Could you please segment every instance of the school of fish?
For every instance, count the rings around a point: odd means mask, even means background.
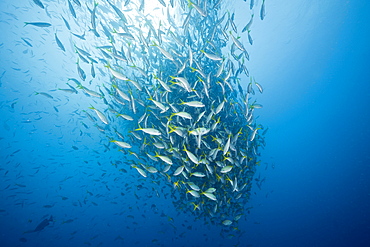
[[[245,17],[246,25],[241,28],[234,23],[234,13],[228,11],[228,0],[149,0],[159,2],[157,9],[163,14],[162,18],[144,13],[147,0],[127,0],[123,1],[103,0],[83,3],[78,0],[68,0],[60,9],[69,9],[58,17],[71,33],[70,41],[73,45],[70,49],[55,31],[53,35],[60,52],[76,52],[76,78],[66,78],[67,86],[58,90],[73,94],[81,92],[94,99],[95,104],[82,110],[98,129],[107,136],[107,142],[117,145],[119,150],[125,154],[122,158],[122,168],[130,167],[141,176],[152,181],[164,180],[173,187],[172,200],[177,209],[214,224],[220,225],[230,230],[235,229],[239,220],[246,212],[254,175],[259,164],[259,149],[265,147],[264,136],[267,128],[256,122],[255,109],[262,108],[253,98],[254,92],[263,93],[263,87],[250,76],[247,66],[249,59],[247,45],[253,45],[253,40],[250,33],[254,14]],[[244,7],[252,10],[257,8],[261,20],[265,19],[265,0],[258,7],[253,0],[249,0]],[[26,22],[24,28],[31,26],[47,29],[53,27],[53,19],[49,22]],[[44,9],[43,0],[32,0],[39,7]],[[77,22],[81,29],[74,31],[70,22]],[[38,92],[48,97],[53,97],[45,92]]]

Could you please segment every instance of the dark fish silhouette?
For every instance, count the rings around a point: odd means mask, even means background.
[[[41,223],[40,222],[34,230],[30,230],[23,233],[27,233],[38,232],[42,230],[47,226],[49,225],[49,222],[53,221],[53,217],[51,215],[49,219],[44,219]]]
[[[22,237],[22,238],[19,239],[20,242],[27,242],[27,239],[26,239]]]

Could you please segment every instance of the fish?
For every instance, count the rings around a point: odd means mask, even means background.
[[[76,65],[77,65],[77,69],[80,79],[84,81],[86,80],[86,74],[82,68],[81,68],[79,64],[79,60],[77,60]]]
[[[187,79],[182,77],[175,77],[171,76],[171,78],[178,81],[178,83],[176,84],[178,84],[185,89],[186,89],[187,92],[191,92],[192,90],[192,89]]]
[[[191,173],[190,176],[192,176],[200,178],[206,177],[206,175],[202,172],[193,172],[195,173]]]
[[[120,3],[110,0],[84,4],[79,0],[70,0],[55,4],[61,12],[50,16],[50,24],[26,24],[45,28],[52,24],[67,30],[72,35],[62,36],[62,30],[47,31],[42,35],[48,35],[58,44],[53,48],[64,51],[63,57],[76,59],[76,70],[68,71],[68,64],[63,64],[61,68],[76,85],[65,87],[57,85],[58,93],[39,93],[50,99],[56,114],[63,112],[59,91],[69,93],[61,96],[68,101],[77,96],[80,101],[72,107],[77,107],[70,122],[78,123],[72,133],[77,132],[81,136],[91,136],[93,131],[105,135],[98,143],[100,148],[85,145],[74,139],[75,146],[68,146],[67,150],[77,152],[90,148],[97,155],[104,158],[112,146],[126,157],[111,163],[120,171],[139,180],[138,190],[153,190],[153,196],[171,198],[176,210],[219,226],[226,234],[241,234],[238,228],[241,215],[245,215],[247,208],[239,206],[247,204],[252,194],[252,188],[261,186],[261,180],[252,185],[256,168],[261,162],[260,151],[265,145],[265,128],[259,121],[258,110],[263,107],[256,99],[255,91],[263,92],[263,88],[248,69],[253,57],[249,55],[246,44],[257,46],[258,41],[252,39],[255,8],[260,8],[260,19],[265,18],[265,1],[249,1],[244,7],[253,9],[251,15],[247,14],[246,25],[239,31],[237,12],[223,7],[226,1],[197,1],[189,0],[175,1],[153,0],[157,8],[152,11],[145,0],[135,1],[125,0]],[[73,206],[93,205],[98,207],[98,203],[86,198],[103,196],[89,192],[85,199],[72,202]],[[99,181],[111,174],[98,162],[103,171],[99,176]],[[40,118],[24,118],[24,123],[32,123]],[[33,42],[27,37],[22,40],[30,48]],[[147,199],[134,193],[136,202]],[[130,191],[132,187],[127,184],[118,185]],[[103,181],[108,193],[113,187]],[[89,108],[96,113],[88,112],[86,104],[93,104]],[[166,191],[165,184],[174,191]],[[66,45],[69,40],[72,50]],[[26,189],[16,185],[15,189]],[[76,95],[81,89],[84,94]],[[92,164],[89,159],[84,164]],[[86,101],[79,98],[87,96]],[[35,29],[41,33],[45,30]],[[119,182],[119,176],[114,181]]]
[[[18,240],[21,242],[27,242],[27,239],[23,237],[22,237]]]
[[[197,191],[193,190],[189,190],[185,193],[190,193],[193,197],[198,198],[200,197],[199,193]]]
[[[23,233],[28,233],[39,232],[43,230],[43,229],[49,225],[50,225],[50,222],[53,222],[53,217],[52,215],[48,218],[50,219],[45,219],[38,224],[34,230],[30,230]]]
[[[61,16],[64,22],[66,27],[67,27],[68,30],[71,30],[71,28],[67,20],[62,16]]]
[[[254,14],[252,14],[250,19],[248,23],[246,25],[242,30],[242,34],[243,33],[246,31],[250,30],[251,26],[253,22]]]
[[[98,117],[104,124],[108,125],[109,123],[109,122],[106,116],[101,112],[92,106],[88,108],[94,110]]]
[[[192,118],[192,117],[189,113],[185,112],[175,112],[177,113],[172,113],[172,115],[170,117],[171,120],[173,116],[177,116],[182,117],[182,118],[191,120]]]
[[[47,93],[43,92],[35,92],[35,95],[42,95],[48,98],[53,99],[54,97]]]
[[[33,47],[33,46],[30,42],[23,38],[21,38],[28,46]]]
[[[199,164],[199,160],[198,159],[193,153],[188,150],[187,149],[185,145],[184,146],[183,152],[184,151],[185,151],[189,159],[195,164]],[[195,175],[197,175],[196,173]]]
[[[226,220],[222,221],[222,224],[226,226],[228,226],[232,224],[232,221],[230,220]]]
[[[153,46],[157,47],[164,56],[168,59],[172,61],[174,61],[174,59],[172,55],[160,46],[158,45],[157,45],[154,41]]]
[[[205,106],[202,102],[198,101],[184,102],[181,100],[181,103],[178,105],[185,105],[193,107],[205,107]]]
[[[34,3],[38,6],[43,9],[45,8],[41,1],[39,0],[33,0]]]
[[[28,25],[30,25],[38,27],[50,27],[51,25],[50,23],[44,22],[23,22],[25,23],[24,27]]]
[[[85,32],[81,35],[73,33],[72,31],[71,34],[78,38],[82,40],[86,40],[85,36]]]
[[[166,163],[170,165],[174,164],[173,163],[173,162],[168,156],[160,155],[157,153],[156,154],[154,157],[158,157],[159,158]]]
[[[223,173],[227,173],[231,171],[233,167],[234,166],[226,166],[222,168],[220,172]]]
[[[132,167],[136,169],[139,173],[141,175],[144,177],[148,177],[147,176],[146,172],[142,169],[134,165]]]
[[[128,78],[121,73],[117,71],[112,69],[110,66],[111,65],[108,65],[106,66],[114,77],[121,80],[125,81],[129,80]]]
[[[246,51],[244,47],[240,41],[232,35],[231,31],[230,33],[230,37],[231,35],[232,40],[236,47],[242,51],[246,52],[244,51]]]
[[[260,16],[261,20],[264,20],[265,16],[265,0],[262,0],[262,3],[260,11]]]
[[[80,8],[81,6],[81,4],[79,0],[73,0],[73,2],[79,6]]]
[[[132,121],[134,120],[132,117],[126,114],[117,114],[117,116],[119,116],[127,120]]]
[[[201,194],[214,201],[217,201],[217,199],[215,195],[209,192],[202,192]]]
[[[190,6],[193,6],[200,15],[204,17],[207,17],[207,12],[203,10],[200,6],[194,3],[189,0],[188,1]]]
[[[65,52],[65,47],[64,46],[57,36],[56,32],[55,35],[55,40],[58,46],[61,50]]]
[[[253,45],[253,40],[250,34],[250,30],[248,30],[248,38],[250,45]]]
[[[126,18],[120,9],[113,4],[109,1],[107,0],[108,4],[113,8],[116,13],[120,18],[123,22],[127,22],[127,19]]]
[[[162,134],[161,133],[159,130],[152,128],[139,128],[134,131],[139,131],[139,130],[144,132],[145,133],[152,135],[158,136]]]
[[[110,141],[116,144],[116,145],[122,148],[130,148],[133,147],[129,144],[125,142],[114,140]]]
[[[91,64],[91,68],[90,73],[91,71],[91,75],[94,79],[96,76],[96,75],[94,67],[94,63],[92,61]]]
[[[76,13],[70,1],[71,0],[67,0],[69,9],[71,13],[74,18],[77,18]]]
[[[255,81],[254,82],[258,89],[261,94],[263,93],[263,88],[260,84]]]
[[[183,171],[185,166],[184,165],[179,167],[178,167],[173,174],[175,176],[176,176],[180,175]]]

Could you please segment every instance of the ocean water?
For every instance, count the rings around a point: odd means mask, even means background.
[[[246,192],[248,199],[243,199],[243,216],[228,226],[223,225],[224,215],[238,209],[220,203],[221,216],[211,218],[205,209],[205,217],[200,217],[192,207],[183,209],[176,208],[192,198],[176,196],[179,191],[165,177],[141,176],[130,164],[134,158],[127,152],[119,152],[117,146],[110,142],[112,127],[118,120],[98,97],[88,96],[68,78],[78,79],[85,87],[110,97],[103,85],[110,85],[111,75],[102,59],[108,59],[94,47],[110,44],[99,23],[103,22],[112,33],[117,15],[107,1],[97,1],[97,30],[105,42],[98,42],[91,29],[89,8],[93,9],[93,1],[81,2],[81,8],[74,1],[70,1],[78,18],[73,17],[66,1],[42,1],[44,9],[30,1],[17,2],[5,0],[0,2],[0,179],[0,246],[368,246],[370,242],[370,148],[369,144],[370,104],[370,16],[370,4],[366,1],[320,1],[316,0],[278,1],[265,0],[265,18],[261,20],[260,13],[263,2],[257,0],[250,11],[250,0],[221,1],[220,18],[224,12],[235,13],[234,21],[250,59],[246,64],[250,77],[242,77],[241,86],[246,93],[250,78],[254,78],[264,89],[261,95],[254,86],[255,94],[250,94],[252,103],[255,99],[263,108],[255,109],[254,120],[269,131],[257,134],[259,163],[255,165],[251,190]],[[163,37],[168,35],[166,28],[167,7],[162,14],[160,1],[146,0],[145,13],[149,19],[152,14],[155,29],[162,23]],[[127,7],[122,7],[123,1],[113,1],[130,20],[129,30],[147,27],[137,19],[140,2],[131,0]],[[169,14],[180,27],[185,17],[177,12],[181,5],[189,12],[188,1],[174,0],[175,8],[169,7]],[[96,78],[91,75],[91,65],[83,62],[76,52],[75,45],[93,54]],[[105,126],[89,106],[95,106],[109,116],[110,125]],[[254,45],[249,44],[247,32],[241,32],[253,13],[254,17],[250,31]],[[213,48],[225,58],[231,59],[229,46]],[[49,22],[51,27],[24,26],[24,22]],[[76,60],[88,76],[83,83],[76,68]],[[128,123],[122,122],[118,131],[122,133],[132,129]],[[79,92],[71,94],[58,89],[70,89],[67,82]],[[191,15],[194,20],[203,18],[194,8]],[[65,47],[64,53],[56,42],[55,32]],[[216,193],[228,189],[227,183],[218,185]],[[43,221],[49,223],[35,232],[31,232]],[[70,23],[71,32],[66,28],[61,15]],[[213,0],[208,2],[208,13],[212,13]],[[190,34],[195,44],[200,33]],[[84,111],[93,116],[97,121],[91,122]],[[163,47],[175,40],[167,39],[162,42]],[[70,33],[87,36],[84,41]],[[172,63],[159,52],[167,65]],[[139,152],[138,147],[133,145],[132,151]],[[162,62],[152,59],[150,63],[157,64]],[[222,27],[231,16],[227,14]],[[156,46],[148,46],[147,50],[154,50]],[[205,206],[209,203],[201,194]],[[226,126],[233,126],[230,119]],[[234,200],[236,196],[225,194]],[[194,54],[201,54],[195,48]]]

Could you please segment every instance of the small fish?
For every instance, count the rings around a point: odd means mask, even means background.
[[[242,33],[246,31],[250,30],[251,24],[252,26],[254,14],[253,15],[252,13],[251,18],[250,20],[242,30]]]
[[[81,6],[81,4],[79,0],[73,0],[73,2],[79,6],[80,8]]]
[[[71,13],[74,18],[77,18],[75,11],[70,1],[71,0],[68,0],[68,6]]]
[[[232,221],[230,220],[225,220],[221,223],[226,226],[233,224],[232,223]]]
[[[111,142],[115,143],[116,145],[122,148],[130,148],[133,147],[129,144],[125,142],[113,140]]]
[[[199,198],[200,196],[198,192],[194,190],[189,190],[185,193],[189,193],[194,197]]]
[[[205,107],[205,106],[202,102],[198,101],[184,102],[180,99],[181,101],[182,102],[178,105],[185,105],[193,107]]]
[[[156,154],[154,157],[160,158],[161,160],[170,165],[174,164],[173,163],[172,161],[168,156],[160,155],[157,153]]]
[[[205,191],[207,193],[213,193],[217,190],[214,188],[210,188]]]
[[[200,50],[206,57],[210,59],[215,61],[219,61],[223,59],[222,58],[214,54],[208,53],[203,50]]]
[[[43,92],[35,92],[35,95],[42,95],[48,98],[53,99],[53,95],[52,97],[50,94]]]
[[[140,130],[144,132],[145,133],[152,135],[161,135],[161,132],[159,130],[152,128],[139,128],[134,131],[138,131]]]
[[[41,1],[39,0],[33,0],[34,3],[38,6],[43,9],[45,8]]]
[[[173,175],[176,176],[177,176],[183,172],[185,166],[184,165],[179,167],[175,170],[175,171]]]
[[[147,177],[147,175],[145,171],[140,168],[136,166],[131,166],[136,169],[140,174],[141,175],[144,177]]]
[[[189,113],[185,112],[178,112],[171,114],[170,120],[171,119],[172,119],[173,116],[177,116],[182,117],[182,118],[191,120],[192,118],[192,117]]]
[[[130,80],[128,78],[119,72],[114,70],[108,65],[105,67],[107,67],[115,78],[126,81],[126,80]]]
[[[261,20],[264,20],[265,16],[265,0],[263,0],[262,3],[260,12],[260,16]]]
[[[105,115],[101,112],[95,108],[94,107],[90,107],[88,108],[94,110],[98,117],[103,123],[107,125],[108,123],[109,125],[109,122]]]
[[[42,22],[23,22],[25,23],[24,27],[28,25],[32,25],[38,27],[50,27],[51,25],[50,23]]]
[[[71,33],[71,34],[78,38],[82,40],[86,40],[85,37],[85,32],[81,35],[76,34],[72,32]]]
[[[51,215],[49,219],[44,219],[41,223],[40,222],[34,230],[32,230],[24,232],[24,233],[28,233],[39,232],[44,229],[44,228],[50,224],[51,223],[48,223],[53,221],[53,217]]]
[[[69,31],[70,29],[71,31],[71,28],[67,20],[62,16],[63,21],[64,21],[65,25]]]
[[[200,15],[204,17],[207,17],[207,12],[205,11],[196,4],[192,2],[189,0],[188,1],[190,6],[193,6]]]
[[[77,70],[79,75],[81,79],[81,80],[85,81],[86,79],[86,74],[82,68],[81,68],[79,64],[79,60],[77,60]]]
[[[158,45],[154,42],[153,46],[157,47],[164,56],[168,59],[172,61],[174,61],[174,59],[172,55],[164,49]]]
[[[94,79],[95,77],[96,76],[93,62],[91,62],[91,75]]]
[[[250,34],[250,30],[248,30],[248,38],[250,45],[253,45],[253,40]]]
[[[217,199],[215,195],[211,193],[207,192],[202,192],[201,194],[214,201],[217,201]]]
[[[193,153],[188,150],[187,149],[185,145],[184,146],[184,150],[182,151],[185,151],[189,159],[195,164],[199,164],[199,160],[198,159]],[[196,177],[196,174],[192,174],[195,175]]]
[[[58,46],[61,50],[65,52],[65,49],[62,43],[57,36],[56,32],[55,35],[55,39]]]
[[[33,47],[33,46],[30,42],[23,38],[21,38],[28,46]]]
[[[222,168],[220,172],[223,173],[227,173],[231,171],[233,167],[231,166],[226,166]]]
[[[19,240],[21,242],[25,242],[23,243],[27,242],[27,239],[23,237],[22,236]]]
[[[190,176],[193,176],[201,178],[206,176],[204,173],[200,172],[193,172],[195,173],[191,173]]]
[[[263,93],[263,89],[261,85],[254,81],[254,82],[258,89],[260,93]]]

